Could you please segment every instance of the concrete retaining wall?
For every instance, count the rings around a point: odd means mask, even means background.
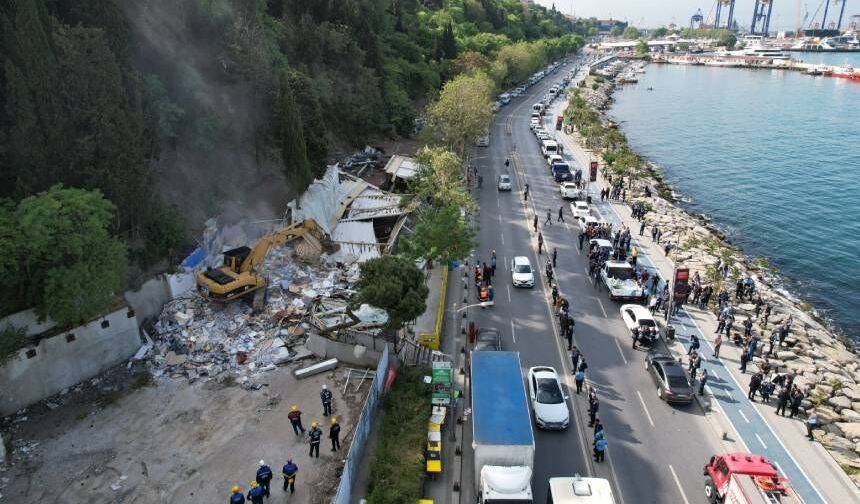
[[[315,334],[310,334],[305,345],[309,350],[319,357],[324,359],[337,358],[340,362],[356,366],[372,368],[377,365],[384,349],[384,342],[379,342],[380,351],[375,351],[361,345],[341,343]]]
[[[151,318],[159,317],[164,304],[193,288],[195,284],[195,276],[193,272],[167,275],[160,275],[147,281],[136,291],[125,291],[124,296],[125,300],[133,309],[141,322]]]
[[[141,345],[136,314],[126,306],[118,310],[78,327],[53,337],[42,339],[35,345],[23,349],[0,369],[0,415],[4,416],[12,414],[22,408],[51,396],[92,377],[132,356]]]

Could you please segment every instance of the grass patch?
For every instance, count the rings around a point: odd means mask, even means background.
[[[376,453],[373,459],[368,487],[368,504],[414,504],[421,496],[425,471],[424,450],[426,446],[427,424],[430,414],[430,390],[423,382],[423,377],[430,372],[423,368],[402,368],[398,369],[398,376],[388,394],[383,398],[381,406],[382,414]]]
[[[0,333],[0,366],[5,364],[16,355],[18,351],[26,345],[28,341],[25,328],[18,328],[9,326]]]
[[[840,464],[840,466],[847,475],[852,476],[860,474],[860,468],[847,464]]]

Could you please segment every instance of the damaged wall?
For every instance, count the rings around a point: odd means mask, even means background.
[[[63,332],[56,336],[40,340],[36,346],[23,349],[0,369],[0,416],[11,415],[22,408],[51,396],[92,377],[131,357],[141,345],[136,314],[126,306],[85,325]]]
[[[191,272],[166,275],[160,275],[147,281],[136,291],[126,291],[123,296],[125,300],[132,308],[141,322],[151,318],[158,318],[165,304],[195,287],[195,274]]]

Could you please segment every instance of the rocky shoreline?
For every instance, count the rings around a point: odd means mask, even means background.
[[[657,166],[648,162],[645,171],[628,184],[628,203],[646,203],[650,209],[644,217],[648,227],[657,226],[662,232],[662,241],[674,244],[668,256],[678,264],[689,267],[692,273],[698,271],[703,284],[717,284],[713,301],[721,284],[731,293],[730,301],[734,306],[737,328],[748,315],[755,322],[753,334],[757,334],[761,339],[753,365],[761,364],[769,335],[791,317],[791,333],[768,361],[779,372],[797,373],[795,381],[806,394],[801,410],[804,414],[814,407],[818,417],[820,429],[815,431],[815,438],[825,447],[856,485],[860,486],[860,363],[852,342],[832,328],[810,305],[780,291],[779,275],[765,260],[748,258],[728,242],[727,237],[703,216],[693,214],[677,206],[671,187],[663,179]],[[766,323],[756,316],[754,304],[750,301],[734,302],[735,281],[748,275],[756,281],[756,294],[772,305],[772,313]],[[590,84],[580,88],[589,106],[599,114],[605,123],[612,122],[606,113],[615,85],[610,79],[591,80],[597,85],[595,90]],[[721,260],[730,265],[729,277],[724,281],[717,272]],[[644,197],[646,186],[656,195],[649,198]]]

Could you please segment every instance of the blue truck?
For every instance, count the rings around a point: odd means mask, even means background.
[[[531,419],[523,380],[518,352],[494,351],[479,351],[471,354],[471,392],[475,486],[479,502],[484,504],[503,503],[532,503],[531,483],[535,450]]]

